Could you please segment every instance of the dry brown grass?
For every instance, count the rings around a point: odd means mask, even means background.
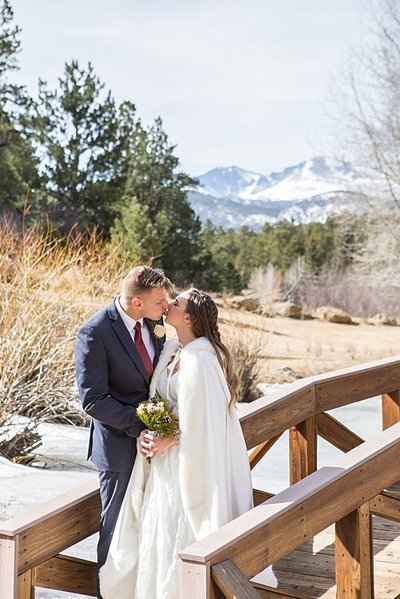
[[[336,324],[318,320],[297,320],[279,317],[271,318],[246,312],[219,308],[221,319],[231,327],[254,337],[260,345],[259,376],[262,382],[288,382],[298,378],[351,366],[395,355],[400,353],[400,327],[386,326],[373,326],[361,321],[358,326]]]
[[[59,420],[83,424],[85,420],[77,405],[77,397],[75,388],[73,355],[74,339],[78,326],[96,309],[111,298],[115,287],[116,271],[106,254],[106,249],[94,235],[84,242],[82,238],[54,239],[49,235],[41,234],[34,228],[27,228],[22,232],[5,223],[0,230],[0,287],[1,297],[0,326],[0,426],[6,425],[15,414],[24,415],[34,420]]]

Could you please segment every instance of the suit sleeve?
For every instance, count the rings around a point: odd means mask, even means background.
[[[84,326],[78,331],[76,346],[76,372],[78,389],[83,408],[88,415],[104,424],[123,431],[128,435],[137,437],[145,427],[137,416],[132,406],[125,406],[110,395],[108,380],[108,362],[103,342],[93,327]]]

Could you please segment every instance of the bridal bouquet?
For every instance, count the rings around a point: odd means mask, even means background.
[[[141,421],[145,424],[150,432],[159,436],[176,436],[179,431],[178,422],[176,417],[169,408],[167,399],[155,397],[140,403],[136,412]]]
[[[146,426],[151,434],[159,436],[174,436],[178,441],[180,433],[178,424],[178,420],[169,408],[167,399],[155,397],[140,403],[136,411],[137,415]],[[147,462],[151,463],[151,458],[147,456]]]

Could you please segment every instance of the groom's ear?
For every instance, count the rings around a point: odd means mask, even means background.
[[[131,303],[132,307],[136,310],[141,310],[143,305],[142,301],[140,298],[136,297],[132,299]]]

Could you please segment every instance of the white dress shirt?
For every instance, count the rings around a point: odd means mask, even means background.
[[[151,339],[151,335],[150,331],[144,322],[144,319],[142,318],[137,321],[132,318],[124,311],[121,305],[118,297],[117,296],[115,303],[117,310],[119,313],[134,342],[135,338],[135,329],[136,322],[140,322],[142,329],[141,328],[143,342],[146,348],[150,358],[151,362],[153,362],[155,354],[155,349]]]

